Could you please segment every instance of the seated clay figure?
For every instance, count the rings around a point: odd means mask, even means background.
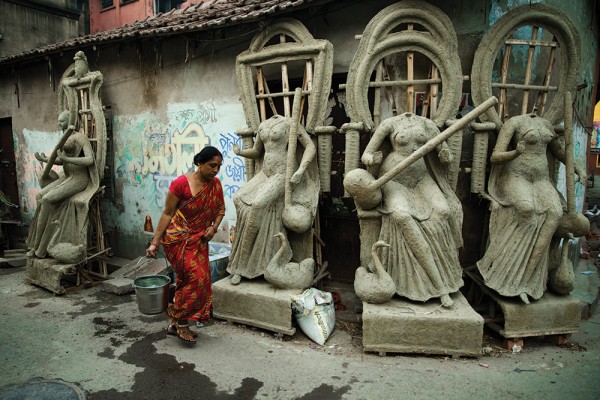
[[[236,232],[227,271],[233,275],[231,283],[236,284],[240,282],[241,277],[251,279],[261,276],[279,248],[279,242],[274,238],[277,233],[288,234],[283,217],[285,205],[284,197],[286,188],[286,167],[289,159],[293,159],[293,174],[290,179],[293,186],[297,188],[308,185],[313,181],[318,182],[318,177],[309,178],[316,153],[314,144],[302,126],[298,127],[297,138],[303,148],[298,147],[300,158],[299,165],[296,157],[288,157],[287,151],[290,135],[291,118],[276,115],[260,123],[253,148],[241,150],[235,145],[234,152],[238,155],[256,160],[260,170],[235,194],[233,199],[236,209],[237,217]],[[292,248],[287,244],[280,258],[286,260],[292,259]],[[318,195],[318,186],[316,186],[316,195]],[[288,242],[284,237],[283,242]]]
[[[46,257],[49,251],[49,246],[60,244],[53,256],[64,262],[77,262],[84,257],[87,234],[87,220],[89,201],[99,186],[98,172],[95,165],[93,149],[89,140],[84,133],[76,131],[73,126],[67,127],[69,112],[65,111],[59,115],[59,123],[64,132],[61,142],[50,157],[36,152],[35,156],[38,161],[48,163],[40,179],[42,189],[37,196],[37,208],[29,232],[27,243],[30,250],[27,254],[32,257],[42,258]],[[53,164],[62,165],[64,170],[59,175],[49,169]]]
[[[378,210],[382,215],[382,225],[378,239],[390,245],[382,248],[381,261],[396,285],[396,294],[415,301],[424,301],[439,297],[443,306],[450,307],[453,303],[450,294],[456,292],[463,285],[461,268],[458,257],[458,250],[462,245],[461,225],[463,216],[461,205],[445,176],[443,164],[449,164],[453,159],[447,144],[443,142],[436,150],[418,159],[382,186],[382,200]],[[376,130],[362,157],[363,164],[370,166],[381,163],[378,176],[385,174],[439,133],[437,126],[429,119],[409,113],[384,120]],[[379,151],[391,147],[389,153],[381,158]]]
[[[558,240],[553,238],[563,214],[563,200],[550,178],[550,167],[548,161],[547,150],[560,161],[565,161],[564,148],[550,122],[534,114],[514,116],[504,124],[499,134],[496,145],[491,157],[492,167],[488,188],[492,203],[489,227],[489,244],[484,256],[477,264],[486,285],[504,296],[519,296],[524,303],[529,303],[529,298],[539,299],[546,289],[549,269],[551,247],[558,245]],[[585,180],[584,172],[576,164],[575,172]]]

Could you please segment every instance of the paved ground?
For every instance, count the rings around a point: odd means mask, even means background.
[[[91,288],[60,297],[25,283],[25,268],[0,268],[0,399],[8,399],[7,388],[39,377],[77,383],[95,399],[392,399],[406,398],[427,399],[479,399],[502,398],[557,399],[600,399],[600,318],[598,314],[582,323],[581,331],[573,335],[570,344],[558,347],[536,339],[527,340],[521,353],[513,353],[499,348],[499,339],[487,331],[484,340],[485,355],[479,358],[455,359],[436,356],[380,356],[364,353],[360,346],[360,332],[356,324],[340,321],[332,337],[322,346],[315,345],[301,333],[282,340],[267,332],[221,321],[199,329],[199,344],[191,349],[165,333],[166,321],[162,316],[149,317],[139,314],[133,294],[120,297]]]

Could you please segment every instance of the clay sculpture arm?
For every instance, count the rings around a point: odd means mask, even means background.
[[[366,166],[370,166],[381,163],[383,158],[382,152],[379,149],[385,139],[393,132],[394,126],[392,122],[389,119],[384,121],[378,126],[370,140],[361,158],[361,160]]]
[[[301,179],[308,166],[314,159],[316,155],[316,149],[314,144],[309,136],[303,127],[299,125],[298,128],[298,139],[304,147],[304,152],[300,164],[298,168],[289,180],[293,183],[298,183]]]
[[[259,159],[264,151],[264,144],[260,138],[260,133],[256,135],[253,147],[248,149],[240,149],[239,145],[235,144],[234,143],[233,150],[236,155],[251,159]]]
[[[517,145],[517,149],[508,151],[508,147],[511,141],[515,131],[518,128],[513,120],[508,120],[502,127],[499,133],[496,145],[490,159],[493,164],[502,164],[513,160],[523,153],[525,146],[523,142],[519,142]]]

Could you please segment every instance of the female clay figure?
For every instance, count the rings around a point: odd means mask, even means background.
[[[62,147],[57,146],[56,153],[57,157],[53,160],[54,164],[63,166],[63,174],[59,176],[53,173],[55,180],[44,186],[36,198],[38,206],[30,229],[27,241],[30,251],[27,255],[43,258],[47,255],[49,242],[54,237],[54,241],[75,243],[81,240],[81,218],[87,219],[87,202],[85,202],[83,216],[72,216],[82,213],[68,211],[81,206],[77,204],[68,204],[75,195],[88,190],[93,194],[98,187],[98,174],[94,162],[94,153],[89,140],[84,133],[75,131],[71,125],[67,130],[68,116],[68,110],[59,115],[59,124],[62,129],[66,129],[64,136],[68,136]],[[51,160],[43,154],[35,153],[35,157],[38,161],[47,163]],[[58,228],[60,232],[60,237],[55,237]],[[51,223],[55,221],[59,221],[59,225]],[[45,182],[42,176],[41,182]]]
[[[538,299],[542,296],[546,288],[549,264],[549,251],[552,239],[563,213],[561,197],[550,178],[550,170],[547,155],[547,149],[559,160],[564,162],[565,157],[564,148],[559,141],[550,122],[534,114],[514,116],[504,124],[500,132],[491,160],[493,165],[488,187],[492,202],[489,230],[489,246],[484,256],[477,264],[487,286],[506,296],[519,296],[524,303],[529,303],[529,298]],[[577,165],[576,172],[580,177],[584,175]],[[511,142],[515,150],[508,150]]]
[[[282,217],[284,206],[284,199],[289,131],[292,119],[276,115],[260,124],[253,148],[241,150],[236,144],[234,151],[237,155],[261,161],[261,170],[235,194],[233,199],[237,214],[236,232],[227,271],[233,275],[231,283],[238,284],[242,277],[250,279],[261,276],[278,249],[278,243],[273,241],[275,235],[280,232],[285,232]],[[298,184],[316,155],[316,148],[305,130],[299,125],[298,130],[298,139],[304,148],[300,163],[291,178],[292,184]],[[288,245],[282,259],[290,260],[292,251]]]
[[[432,298],[440,298],[442,306],[449,307],[454,303],[449,295],[457,291],[463,285],[461,268],[458,258],[458,250],[462,245],[461,227],[463,214],[460,203],[445,177],[442,165],[452,162],[450,150],[445,142],[434,151],[409,166],[382,187],[383,201],[379,210],[382,214],[382,225],[379,238],[391,246],[384,249],[381,259],[395,283],[397,294],[415,301],[425,301]],[[409,113],[404,114],[386,120],[377,128],[362,157],[363,163],[368,166],[376,165],[378,152],[387,137],[393,150],[383,159],[379,175],[384,174],[440,132],[431,120]]]

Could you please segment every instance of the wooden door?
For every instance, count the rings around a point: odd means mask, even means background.
[[[19,199],[17,183],[15,155],[12,128],[12,118],[0,118],[0,189],[4,195],[5,200],[15,205],[19,204]],[[17,207],[12,207],[4,204],[2,210],[10,210],[8,215],[1,218],[8,219],[19,220],[19,212]]]

